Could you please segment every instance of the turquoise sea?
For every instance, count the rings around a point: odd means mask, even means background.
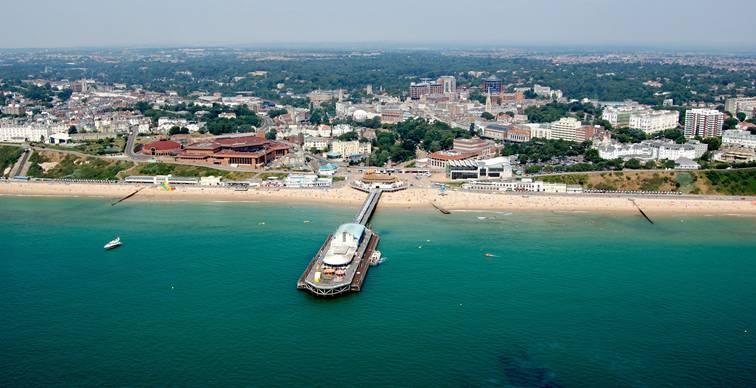
[[[106,199],[52,199],[0,197],[0,386],[424,386],[608,387],[613,386],[747,387],[756,385],[756,218],[671,216],[656,219],[653,226],[638,216],[573,213],[455,213],[446,217],[438,212],[380,208],[371,224],[382,237],[380,248],[388,261],[370,271],[362,293],[332,300],[319,300],[294,289],[297,279],[328,233],[353,217],[356,208],[248,203],[171,203],[125,202],[112,208]],[[125,246],[107,253],[101,247],[119,233]]]

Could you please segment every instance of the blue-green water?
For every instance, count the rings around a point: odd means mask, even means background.
[[[519,213],[456,213],[447,217],[435,212],[379,209],[372,223],[382,237],[380,248],[389,260],[369,273],[363,292],[335,300],[317,300],[295,289],[295,282],[328,233],[352,217],[356,209],[240,203],[160,203],[126,202],[111,208],[108,200],[19,198],[1,197],[0,202],[0,386],[285,386],[298,385],[329,386],[753,386],[756,382],[756,220],[746,218],[666,217],[651,225],[639,217],[583,214]],[[106,253],[101,247],[118,232],[126,245]]]

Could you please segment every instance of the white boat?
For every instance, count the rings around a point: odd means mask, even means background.
[[[120,237],[116,237],[115,239],[111,241],[104,245],[104,249],[109,250],[113,249],[122,245],[122,243],[120,239]]]
[[[384,260],[380,251],[377,250],[373,251],[373,252],[370,257],[370,265],[373,266],[377,266],[381,264]]]

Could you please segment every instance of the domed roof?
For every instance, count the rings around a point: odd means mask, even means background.
[[[363,121],[367,119],[368,117],[368,113],[364,110],[356,110],[353,115],[354,120],[359,121]]]

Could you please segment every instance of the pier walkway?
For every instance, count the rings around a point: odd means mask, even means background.
[[[373,214],[381,197],[382,191],[381,189],[374,189],[369,192],[369,195],[362,207],[355,218],[355,223],[362,224],[360,225],[366,226]]]

